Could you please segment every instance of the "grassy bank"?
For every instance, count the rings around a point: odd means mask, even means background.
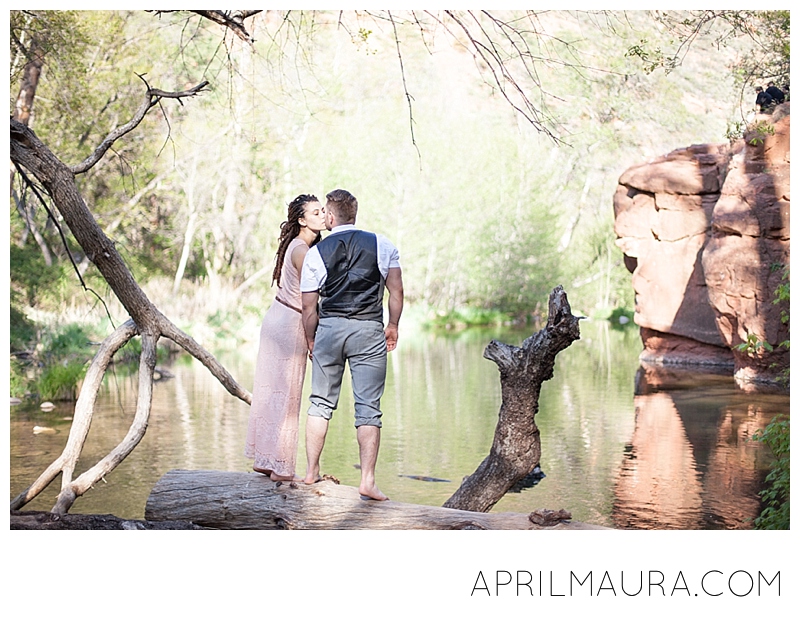
[[[100,344],[114,329],[129,317],[114,298],[104,298],[102,304],[92,295],[81,293],[43,308],[24,307],[12,308],[11,333],[10,397],[39,401],[75,399],[90,361]],[[274,299],[274,289],[266,288],[266,282],[243,292],[229,286],[203,286],[186,282],[174,294],[172,282],[156,278],[143,286],[148,296],[167,317],[212,353],[218,353],[257,344],[262,318]],[[521,317],[500,310],[464,307],[445,313],[419,304],[407,304],[401,323],[401,334],[423,329],[458,331],[470,328],[520,326],[538,329],[543,317],[538,309]],[[114,357],[118,373],[135,368],[141,349],[140,340],[136,337]],[[161,363],[177,349],[170,341],[162,340],[159,344],[159,356]],[[608,319],[617,317],[615,312]]]

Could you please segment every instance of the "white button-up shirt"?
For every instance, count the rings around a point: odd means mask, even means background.
[[[310,248],[305,257],[301,273],[300,292],[317,292],[323,285],[327,278],[327,269],[316,246]],[[398,250],[387,238],[380,234],[376,234],[377,242],[378,268],[385,281],[390,268],[400,267]],[[358,230],[354,224],[345,224],[334,227],[328,236],[351,230]]]

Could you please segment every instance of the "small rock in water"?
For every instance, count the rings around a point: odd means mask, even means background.
[[[12,397],[10,399],[10,405],[17,405],[22,403],[22,400],[18,398]]]
[[[48,427],[38,426],[38,425],[33,427],[33,433],[36,434],[52,434],[57,432],[56,430],[50,427]]]
[[[168,370],[164,368],[160,367],[154,367],[154,381],[160,381],[168,379],[174,378],[175,375]]]
[[[48,401],[44,401],[46,402],[41,403],[40,408],[43,410],[48,411],[52,410],[56,407],[55,406],[52,402]]]

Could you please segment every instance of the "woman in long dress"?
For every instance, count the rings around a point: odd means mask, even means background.
[[[298,196],[289,204],[287,219],[281,226],[273,278],[278,284],[275,302],[271,305],[262,322],[245,448],[245,456],[254,460],[253,470],[270,476],[273,481],[294,480],[298,438],[299,414],[308,353],[307,344],[302,323],[300,277],[304,257],[309,248],[320,240],[320,231],[325,230],[324,211],[316,196],[303,194]]]

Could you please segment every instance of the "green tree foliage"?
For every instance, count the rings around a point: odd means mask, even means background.
[[[755,11],[750,15],[743,17],[744,24],[742,28],[747,34],[753,37],[757,44],[755,53],[742,59],[737,67],[740,76],[745,85],[773,80],[781,87],[788,90],[790,82],[790,11]]]
[[[765,481],[768,486],[760,493],[764,508],[754,523],[756,529],[789,529],[790,525],[790,422],[788,417],[777,416],[763,430],[759,429],[753,434],[753,439],[765,443],[771,450],[774,460]],[[789,322],[788,306],[790,301],[790,271],[787,265],[783,270],[783,279],[775,291],[774,305],[781,304],[781,320],[785,323]],[[764,346],[772,348],[767,342],[759,342],[752,334],[748,334],[748,341],[738,348],[752,353]],[[788,388],[790,372],[788,366],[781,374],[780,378]],[[791,346],[789,339],[778,345],[787,349]]]
[[[10,367],[9,390],[11,398],[17,398],[21,399],[30,393],[30,379],[28,378],[25,366],[17,359],[11,358],[10,363]]]
[[[63,264],[57,264],[47,267],[39,249],[33,245],[29,244],[22,247],[13,245],[9,248],[10,264],[14,267],[11,271],[11,300],[17,304],[33,306],[39,303],[45,303],[54,296],[58,294],[58,290],[64,279],[65,274]]]
[[[665,44],[643,37],[628,49],[628,55],[638,57],[642,62],[647,74],[661,68],[668,73],[681,66],[695,44],[704,39],[712,39],[718,49],[732,44],[743,38],[747,40],[748,53],[742,54],[732,66],[734,75],[742,88],[742,98],[749,100],[750,87],[771,80],[787,90],[790,82],[790,11],[735,10],[703,11],[652,11],[653,17],[671,36]]]
[[[117,245],[139,281],[150,285],[157,305],[184,303],[178,312],[200,312],[194,319],[207,324],[209,315],[247,308],[260,315],[270,303],[269,273],[285,206],[295,194],[345,187],[359,197],[359,224],[387,235],[400,247],[408,300],[437,314],[474,308],[518,316],[532,313],[556,284],[564,285],[576,310],[588,315],[633,305],[630,277],[614,244],[611,201],[619,175],[629,166],[691,143],[723,140],[727,120],[736,109],[732,78],[725,71],[743,47],[714,48],[715,34],[698,33],[692,44],[697,56],[689,55],[669,73],[645,73],[626,51],[643,39],[666,48],[669,36],[645,13],[470,13],[262,12],[249,23],[257,42],[250,48],[209,21],[186,12],[25,12],[12,12],[12,105],[26,41],[35,36],[48,43],[45,65],[34,109],[34,130],[65,162],[78,163],[113,128],[127,121],[142,99],[144,78],[152,86],[173,90],[209,79],[212,91],[184,105],[153,113],[80,182],[90,208]],[[530,110],[492,79],[492,70],[469,52],[469,36],[493,35],[524,95],[539,104],[550,135],[525,120],[508,103]],[[51,248],[62,248],[55,228],[41,208],[36,212]],[[61,249],[62,280],[74,291],[77,279]],[[87,260],[84,278],[103,295],[105,290]],[[15,272],[29,267],[14,259],[11,271],[21,290],[31,290]],[[19,220],[12,227],[12,245],[26,237]],[[45,304],[42,287],[28,306]],[[85,260],[78,248],[71,247],[77,264]],[[48,308],[56,313],[60,288]],[[28,235],[24,251],[36,253]]]

